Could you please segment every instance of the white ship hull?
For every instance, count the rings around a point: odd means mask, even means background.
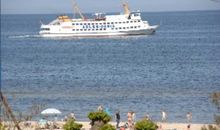
[[[154,26],[154,27],[147,29],[139,30],[125,31],[109,32],[88,32],[72,33],[41,33],[39,34],[43,37],[101,37],[116,36],[120,36],[137,35],[150,35],[154,33],[159,26]]]

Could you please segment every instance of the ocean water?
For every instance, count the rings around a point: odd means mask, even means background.
[[[213,116],[217,111],[211,102],[209,97],[212,92],[216,91],[220,91],[220,11],[195,11],[191,12],[174,12],[142,13],[143,20],[148,20],[151,25],[158,24],[162,24],[154,35],[144,36],[133,36],[93,38],[57,38],[55,39],[39,37],[40,20],[46,23],[56,18],[57,15],[1,15],[1,82],[2,90],[7,97],[10,104],[15,111],[20,112],[27,112],[30,107],[34,104],[44,104],[45,108],[50,107],[59,108],[62,112],[61,118],[73,111],[75,113],[78,120],[88,120],[87,115],[89,111],[95,111],[98,105],[110,108],[113,114],[120,109],[122,120],[126,122],[126,113],[131,110],[136,112],[137,118],[141,119],[147,112],[155,122],[160,120],[160,112],[162,109],[168,112],[168,122],[186,122],[185,115],[189,110],[193,115],[193,122],[200,123],[213,123]]]

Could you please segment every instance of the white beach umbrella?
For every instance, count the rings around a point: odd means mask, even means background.
[[[62,113],[57,109],[53,108],[49,108],[44,110],[40,113],[43,115],[57,115]]]

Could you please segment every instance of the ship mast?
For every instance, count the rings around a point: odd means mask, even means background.
[[[78,6],[77,5],[76,1],[74,0],[72,0],[73,4],[74,13],[78,13],[82,19],[86,19],[85,18],[81,12]]]

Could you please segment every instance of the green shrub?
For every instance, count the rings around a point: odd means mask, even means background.
[[[116,128],[110,124],[106,124],[102,126],[99,130],[116,130]]]
[[[98,111],[96,112],[91,112],[88,114],[88,118],[92,121],[92,125],[93,125],[95,121],[100,121],[104,123],[105,124],[107,124],[111,119],[111,118],[107,113],[100,111],[102,112]]]
[[[72,119],[69,119],[66,123],[66,125],[65,123],[63,127],[64,129],[65,130],[80,130],[82,128],[82,124],[74,123],[76,122]]]
[[[149,120],[144,119],[140,121],[138,121],[135,125],[135,130],[156,130],[157,129],[157,125],[153,122]]]

